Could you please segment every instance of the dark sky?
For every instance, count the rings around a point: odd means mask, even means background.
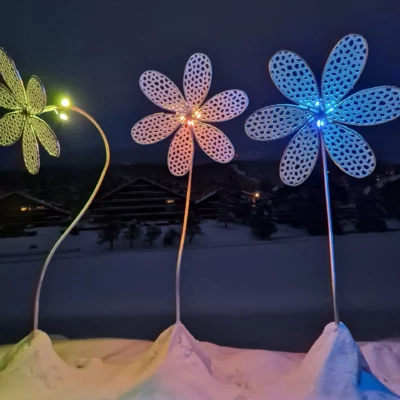
[[[211,58],[213,69],[213,81],[209,96],[224,90],[236,88],[246,91],[250,100],[249,107],[241,117],[218,125],[232,140],[241,159],[277,160],[289,139],[261,143],[253,141],[246,136],[243,127],[246,117],[258,108],[286,101],[282,94],[275,88],[267,72],[268,61],[275,52],[284,48],[296,51],[307,60],[319,81],[327,55],[338,40],[350,32],[359,33],[365,36],[369,44],[369,60],[355,90],[386,84],[400,86],[400,0],[197,0],[123,0],[1,0],[0,44],[13,57],[25,82],[31,74],[39,75],[48,90],[48,104],[59,100],[58,94],[66,93],[80,106],[96,117],[108,135],[114,161],[164,161],[170,140],[151,146],[141,147],[132,141],[130,131],[133,124],[148,114],[159,111],[142,93],[138,84],[139,75],[147,69],[155,69],[166,74],[181,88],[184,66],[190,55],[196,52],[203,52]],[[77,116],[72,117],[67,129],[50,117],[50,122],[57,134],[61,145],[61,162],[102,159],[101,142],[95,132]],[[400,163],[400,118],[393,122],[374,127],[357,128],[375,150],[378,159]],[[0,149],[0,164],[22,165],[19,145]],[[42,165],[50,161],[42,148]]]

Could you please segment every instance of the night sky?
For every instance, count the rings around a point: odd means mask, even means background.
[[[400,0],[203,0],[195,1],[181,0],[157,1],[123,0],[2,0],[0,7],[0,44],[13,58],[25,82],[31,74],[39,75],[47,90],[49,103],[58,102],[63,94],[70,96],[76,104],[91,113],[103,127],[109,139],[114,162],[165,162],[170,139],[152,146],[141,147],[133,142],[129,133],[134,123],[147,115],[161,110],[145,97],[138,85],[139,76],[147,69],[155,69],[167,75],[182,89],[183,72],[187,60],[194,52],[203,52],[210,57],[213,67],[213,80],[209,97],[227,89],[242,89],[248,94],[250,101],[249,107],[241,117],[218,125],[232,140],[240,159],[278,160],[289,138],[262,144],[246,137],[243,126],[246,118],[258,108],[272,104],[288,102],[273,84],[268,74],[268,61],[275,52],[282,49],[290,49],[300,54],[310,65],[319,81],[328,54],[339,39],[350,32],[363,34],[369,43],[369,56],[365,70],[356,86],[355,91],[384,84],[400,86]],[[47,118],[58,136],[61,146],[61,163],[102,160],[101,140],[93,129],[78,116],[72,116],[67,128],[53,117]],[[380,126],[357,128],[375,150],[378,160],[400,163],[400,119]],[[11,148],[0,148],[0,166],[22,167],[21,142]],[[50,158],[41,147],[42,167],[48,165]],[[202,160],[197,150],[195,159]]]

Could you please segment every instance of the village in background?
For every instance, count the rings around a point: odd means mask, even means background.
[[[196,166],[193,175],[193,186],[187,233],[189,245],[234,245],[251,241],[278,240],[295,237],[325,235],[327,230],[322,175],[318,173],[319,166],[306,183],[298,187],[289,187],[282,184],[278,176],[279,165],[275,163],[240,161],[228,165],[206,164]],[[85,216],[71,234],[74,244],[59,251],[133,250],[172,247],[178,245],[185,201],[187,177],[177,178],[170,175],[166,166],[150,164],[112,165],[101,189]],[[74,169],[68,168],[48,169],[44,167],[38,176],[31,176],[21,171],[3,171],[0,188],[0,256],[43,255],[78,213],[90,195],[100,170],[95,168]],[[400,230],[400,166],[378,163],[378,167],[370,177],[362,180],[351,179],[336,168],[330,170],[330,184],[335,235]]]

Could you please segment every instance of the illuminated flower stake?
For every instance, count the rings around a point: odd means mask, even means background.
[[[295,186],[302,184],[310,175],[316,163],[321,147],[328,228],[332,290],[335,323],[340,323],[337,305],[334,248],[326,152],[342,171],[355,178],[362,178],[371,174],[376,166],[374,153],[362,137],[355,131],[341,124],[364,126],[380,124],[397,118],[400,114],[400,89],[390,86],[382,86],[360,91],[343,100],[345,96],[353,87],[361,75],[367,59],[368,49],[366,40],[361,35],[349,34],[339,41],[332,51],[326,63],[322,78],[321,93],[311,70],[305,61],[294,52],[283,50],[276,53],[269,63],[270,76],[280,92],[298,105],[286,104],[265,107],[253,113],[245,123],[246,134],[252,139],[262,141],[278,139],[298,131],[288,145],[282,157],[280,165],[280,177],[285,184]]]
[[[216,95],[203,104],[210,88],[212,75],[211,62],[207,56],[199,52],[190,57],[186,65],[183,82],[185,98],[181,93],[177,86],[166,76],[156,71],[146,71],[141,75],[139,83],[144,94],[154,103],[171,113],[157,113],[144,118],[134,125],[131,132],[133,140],[140,144],[148,145],[161,141],[177,131],[170,145],[168,153],[168,166],[171,173],[176,176],[183,176],[189,173],[185,210],[176,270],[176,319],[180,322],[180,276],[181,262],[187,226],[190,200],[195,138],[201,149],[212,159],[220,163],[227,163],[231,161],[235,154],[233,145],[223,132],[206,122],[220,122],[229,120],[238,116],[247,108],[248,102],[247,95],[241,90],[228,90]]]
[[[22,135],[22,149],[25,166],[31,174],[38,174],[40,166],[40,160],[38,140],[49,154],[56,157],[60,156],[60,147],[54,132],[39,116],[44,113],[53,111],[57,113],[62,120],[68,120],[67,110],[77,112],[89,120],[98,130],[103,140],[106,153],[105,164],[99,179],[90,197],[85,205],[63,234],[53,246],[42,268],[36,291],[34,310],[34,331],[38,328],[40,294],[43,281],[47,268],[56,250],[79,221],[90,205],[99,190],[109,165],[110,156],[108,143],[105,135],[101,128],[93,118],[83,110],[70,104],[69,99],[63,99],[60,106],[46,106],[46,94],[44,86],[38,77],[33,76],[29,79],[26,89],[13,61],[4,50],[0,48],[0,73],[6,85],[0,84],[0,106],[11,111],[5,114],[0,120],[0,145],[9,146],[17,142]]]

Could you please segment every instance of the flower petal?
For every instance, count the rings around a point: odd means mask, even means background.
[[[363,126],[381,124],[392,120],[396,118],[400,115],[400,89],[395,87],[387,86],[382,86],[359,91],[341,102],[334,110],[330,116],[333,120],[351,125]]]
[[[13,61],[1,47],[0,49],[0,72],[6,84],[15,98],[18,103],[20,107],[24,108],[26,105],[26,98],[25,91],[22,80],[16,67]]]
[[[300,56],[295,53],[290,51],[283,50],[276,53],[270,60],[269,67],[271,77],[274,83],[284,96],[298,104],[308,107],[313,107],[318,100],[319,102],[319,92],[315,77],[312,71],[308,65]]]
[[[351,90],[358,80],[363,70],[366,63],[368,52],[368,46],[366,41],[361,35],[353,34],[349,34],[340,40],[333,49],[329,56],[324,69],[322,80],[322,95],[326,106],[331,106],[336,104]]]
[[[42,145],[50,155],[55,157],[59,157],[60,153],[60,148],[59,143],[55,134],[51,128],[41,118],[34,117],[29,118],[29,122],[34,133],[38,138]]]
[[[27,97],[28,111],[32,114],[40,114],[46,106],[46,94],[44,86],[38,77],[32,76],[29,80],[27,85],[27,89],[26,93]]]
[[[297,186],[303,183],[310,175],[313,170],[318,158],[319,148],[319,137],[318,130],[312,125],[307,125],[297,133],[289,143],[282,157],[280,165],[280,177],[285,184],[292,186]]]
[[[211,61],[205,54],[197,53],[191,56],[188,61],[185,68],[183,84],[184,84],[184,91],[186,99],[192,107],[197,108],[201,106],[207,95],[211,84],[212,72]]]
[[[25,165],[30,174],[38,174],[40,166],[40,162],[39,149],[35,134],[32,130],[28,118],[24,126],[22,148],[23,146],[23,154]]]
[[[351,176],[357,178],[362,178],[371,174],[375,168],[376,164],[374,153],[365,140],[356,132],[344,126],[337,124],[328,123],[322,127],[325,145],[330,156],[334,162],[342,171]]]
[[[258,110],[251,115],[245,122],[245,130],[247,135],[252,139],[262,141],[279,139],[294,132],[306,124],[308,120],[313,114],[303,109],[293,105],[277,105],[273,106],[269,106]]]
[[[146,145],[155,143],[166,138],[176,130],[180,124],[179,116],[175,114],[165,113],[155,113],[144,118],[135,124],[132,129],[131,132],[132,139],[139,144]]]
[[[234,147],[231,142],[223,132],[217,128],[211,125],[198,123],[193,128],[196,139],[203,151],[211,158],[216,161],[220,163],[227,163],[231,161],[234,157],[235,153]]]
[[[184,124],[178,131],[171,143],[168,154],[168,166],[171,173],[176,176],[182,176],[186,174],[189,170],[193,162],[194,149],[193,136],[187,124]]]
[[[159,72],[150,70],[143,73],[140,78],[139,83],[144,94],[155,104],[167,110],[182,113],[188,112],[189,108],[180,91],[176,85],[166,76]]]
[[[19,112],[11,112],[4,115],[0,120],[0,145],[4,146],[8,146],[13,144],[20,138],[23,131],[25,121],[25,117]]]
[[[22,109],[22,108],[8,88],[2,84],[0,84],[0,106],[7,109],[12,110],[17,110]]]
[[[200,110],[200,115],[199,120],[207,122],[217,122],[226,121],[234,118],[243,113],[246,109],[249,103],[247,95],[242,90],[227,90],[214,96],[206,102]]]

